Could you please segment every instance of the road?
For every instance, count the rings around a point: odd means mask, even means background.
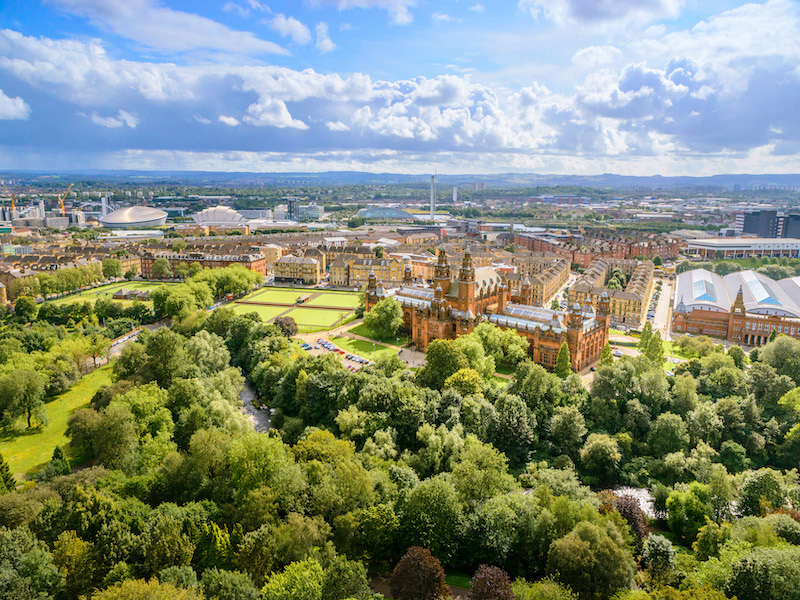
[[[653,322],[653,327],[654,331],[660,331],[662,339],[667,340],[671,339],[671,326],[672,304],[673,282],[666,278],[660,279],[663,283],[660,297],[657,305]]]

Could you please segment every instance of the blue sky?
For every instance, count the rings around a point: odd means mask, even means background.
[[[800,4],[795,0],[734,1],[730,0],[315,0],[5,0],[0,3],[0,169],[112,169],[262,171],[366,170],[376,172],[443,173],[535,172],[539,173],[705,175],[720,173],[800,173]]]

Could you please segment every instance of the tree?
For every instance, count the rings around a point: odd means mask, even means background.
[[[324,571],[317,561],[308,559],[301,562],[294,562],[288,565],[283,572],[273,574],[261,591],[262,600],[323,600]]]
[[[45,381],[42,375],[37,371],[25,369],[27,370],[15,370],[0,379],[0,412],[6,420],[10,421],[22,416],[26,417],[27,427],[31,429],[34,419],[40,425],[47,425],[47,415],[44,403]]]
[[[646,352],[647,347],[650,340],[653,334],[652,323],[648,320],[643,327],[637,347],[642,353]]]
[[[8,464],[0,452],[0,495],[16,490],[17,484]]]
[[[561,379],[565,379],[572,374],[570,350],[565,340],[560,347],[554,369],[554,373]]]
[[[684,451],[688,446],[690,440],[686,425],[683,421],[680,416],[668,412],[659,415],[650,430],[648,440],[651,452],[654,456],[663,457],[670,453]]]
[[[350,560],[341,555],[337,555],[326,568],[324,572],[325,580],[324,584],[325,600],[370,600],[373,596],[366,569],[361,562]]]
[[[557,407],[555,413],[550,422],[549,431],[549,437],[553,445],[557,452],[568,455],[572,458],[576,458],[580,447],[587,432],[584,417],[576,406]]]
[[[610,436],[605,434],[593,433],[588,438],[580,452],[581,463],[586,470],[598,477],[602,481],[608,481],[616,474],[617,468],[622,457],[616,440]]]
[[[644,352],[645,356],[653,363],[660,366],[664,360],[664,351],[660,331],[655,331],[647,342],[647,346]]]
[[[215,567],[204,571],[201,582],[205,597],[220,600],[259,600],[259,592],[249,575],[238,571],[221,570]]]
[[[480,374],[473,369],[470,368],[461,369],[449,377],[448,377],[443,386],[443,390],[454,389],[459,392],[462,396],[466,396],[481,393],[483,386],[483,380]]]
[[[663,265],[663,261],[661,257],[657,255],[653,258],[653,262],[655,266],[661,266]]]
[[[555,311],[559,310],[560,306],[560,302],[556,296],[552,301],[550,307],[551,310]]]
[[[134,265],[132,265],[124,274],[124,278],[129,281],[135,278],[138,273],[138,268]]]
[[[379,337],[385,339],[396,335],[397,331],[403,325],[403,315],[402,308],[397,300],[391,297],[387,297],[380,300],[369,312],[364,315],[364,324]]]
[[[506,572],[496,566],[480,565],[473,577],[471,583],[471,588],[467,596],[468,600],[515,600],[510,578]]]
[[[171,278],[173,274],[170,265],[169,260],[165,258],[161,257],[156,259],[153,264],[152,269],[152,276],[157,279],[164,279]]]
[[[496,417],[489,425],[487,434],[490,442],[498,449],[505,454],[513,465],[520,465],[526,463],[529,457],[532,447],[536,441],[536,422],[522,399],[515,395],[506,393],[501,395],[495,403]]]
[[[608,521],[605,528],[584,521],[577,524],[569,534],[553,542],[550,546],[547,561],[547,571],[561,581],[569,586],[583,598],[599,597],[606,598],[613,596],[617,591],[631,587],[635,571],[635,564],[632,557],[625,547],[624,539],[612,522]]]
[[[91,600],[203,600],[202,594],[198,591],[191,589],[180,589],[168,583],[160,583],[155,578],[147,582],[143,580],[133,580],[129,579],[95,594],[91,596]]]
[[[747,356],[740,346],[736,345],[732,345],[728,350],[728,354],[733,360],[736,367],[740,369],[744,369],[744,367],[747,362]]]
[[[17,299],[14,308],[14,315],[24,322],[31,322],[35,321],[39,311],[39,306],[31,296],[22,296]]]
[[[463,530],[463,513],[457,493],[450,482],[440,477],[436,477],[424,481],[409,492],[401,517],[401,526],[404,540],[409,546],[423,544],[446,564],[454,559],[459,549],[459,543]]]
[[[102,271],[103,275],[106,279],[122,277],[123,273],[121,260],[114,258],[107,258],[102,260]]]
[[[658,581],[662,581],[667,572],[671,569],[675,561],[675,550],[672,544],[668,539],[661,535],[651,533],[645,541],[642,550],[642,562]]]
[[[613,353],[610,346],[607,342],[603,348],[601,352],[599,363],[601,365],[612,365],[614,361]]]
[[[435,389],[441,389],[448,378],[459,370],[470,366],[466,358],[452,340],[435,339],[429,343],[426,354],[426,363],[417,372],[416,379],[418,384]]]
[[[284,317],[279,317],[275,318],[273,322],[276,326],[280,328],[283,335],[288,338],[292,337],[298,333],[298,327],[293,317],[286,316]]]
[[[384,257],[384,248],[381,246],[378,246],[374,247],[374,253],[376,258],[381,259]]]
[[[396,600],[439,600],[449,595],[449,590],[446,584],[444,571],[440,563],[431,553],[428,549],[415,546],[410,548],[397,564],[393,570],[390,583],[391,595]]]

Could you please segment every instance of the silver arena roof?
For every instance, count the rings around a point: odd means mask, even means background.
[[[138,228],[155,227],[164,225],[168,216],[166,212],[152,207],[140,206],[134,206],[114,211],[98,219],[102,225],[109,228]]]

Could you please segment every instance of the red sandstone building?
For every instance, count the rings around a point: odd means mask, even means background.
[[[610,318],[608,297],[601,298],[596,312],[590,303],[573,306],[569,311],[563,312],[531,305],[532,293],[530,281],[526,279],[512,296],[501,276],[491,267],[475,268],[468,248],[457,274],[452,273],[444,248],[440,248],[432,287],[413,284],[410,267],[406,269],[403,284],[393,295],[403,309],[404,326],[410,330],[413,341],[423,351],[432,339],[453,339],[460,335],[470,333],[480,322],[487,320],[504,329],[513,329],[529,342],[528,353],[532,360],[549,368],[554,368],[561,344],[566,341],[570,351],[573,370],[578,371],[596,362],[608,338]],[[385,291],[375,275],[371,272],[367,288],[366,309],[370,310],[380,299],[391,294]]]
[[[178,253],[163,251],[161,252],[147,252],[141,258],[141,275],[148,279],[152,277],[153,263],[160,258],[164,258],[169,261],[171,270],[175,272],[176,267],[181,264],[190,265],[197,262],[204,268],[219,268],[234,265],[241,265],[266,277],[266,258],[263,253],[255,252],[240,254],[210,254],[202,252],[192,252]]]
[[[742,271],[722,277],[702,268],[682,273],[678,277],[672,323],[673,333],[680,334],[705,335],[731,341],[744,346],[759,346],[766,343],[772,331],[800,339],[800,276],[776,281],[754,271]]]
[[[651,260],[657,256],[664,260],[677,258],[679,250],[679,241],[664,235],[623,233],[604,230],[587,229],[579,231],[567,232],[517,233],[514,237],[514,243],[519,247],[538,252],[551,252],[568,259],[583,268],[587,267],[595,260],[601,258],[622,260],[640,257]]]

